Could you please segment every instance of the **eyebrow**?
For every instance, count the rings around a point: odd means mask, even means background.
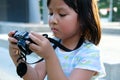
[[[61,10],[65,11],[68,10],[63,7],[62,6],[58,7],[55,9],[60,11]],[[52,8],[47,8],[50,10],[52,10]]]

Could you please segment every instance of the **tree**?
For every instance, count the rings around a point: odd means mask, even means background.
[[[113,16],[112,14],[113,18],[112,21],[120,21],[120,0],[113,0]]]
[[[108,17],[109,15],[109,8],[110,0],[99,0],[98,2],[98,6],[101,18],[102,17]],[[105,12],[106,12],[106,14],[101,14]]]

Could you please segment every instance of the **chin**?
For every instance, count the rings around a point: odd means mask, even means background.
[[[61,39],[61,37],[59,35],[55,34],[52,35],[55,37]]]

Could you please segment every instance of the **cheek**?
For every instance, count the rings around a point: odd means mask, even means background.
[[[79,26],[76,20],[70,20],[66,22],[63,22],[63,24],[61,25],[61,29],[62,29],[63,33],[68,33],[68,34],[77,31],[79,29]],[[63,25],[63,26],[62,26]]]
[[[69,37],[75,34],[77,30],[76,31],[75,26],[73,26],[69,24],[67,25],[65,27],[65,24],[62,28],[61,26],[61,33],[64,38]]]

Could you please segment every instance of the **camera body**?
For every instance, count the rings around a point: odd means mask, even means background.
[[[24,32],[16,31],[14,35],[13,36],[14,38],[18,40],[17,45],[23,54],[24,53],[26,55],[28,55],[32,53],[33,52],[29,49],[29,45],[25,42],[28,41],[31,43],[35,43],[29,38],[29,32],[25,31]]]

